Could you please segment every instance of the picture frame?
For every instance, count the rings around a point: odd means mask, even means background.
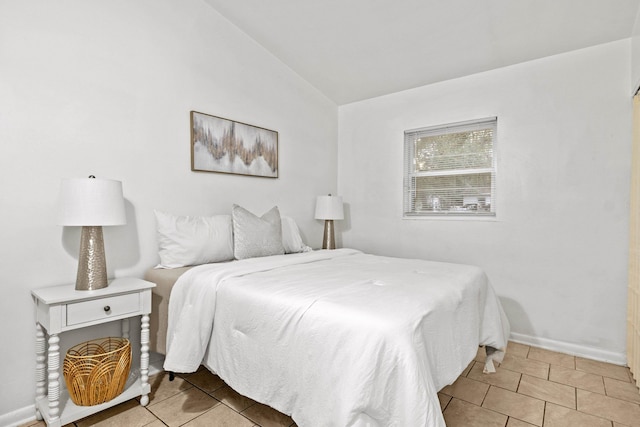
[[[278,132],[236,121],[191,110],[190,114],[191,134],[191,171],[223,173],[270,178],[278,178]]]

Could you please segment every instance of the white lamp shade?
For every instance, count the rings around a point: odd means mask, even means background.
[[[93,178],[80,178],[78,179],[67,179],[62,181],[58,205],[59,214],[57,223],[67,226],[105,226],[126,224],[126,218],[125,207],[121,181]]]
[[[327,196],[318,196],[316,204],[315,219],[330,220],[340,220],[344,219],[344,215],[342,197],[338,196],[333,196],[329,195]]]

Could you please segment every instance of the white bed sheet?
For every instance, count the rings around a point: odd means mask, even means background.
[[[509,333],[509,325],[500,304],[483,271],[473,266],[374,256],[350,249],[342,249],[251,259],[221,264],[209,264],[193,268],[180,277],[173,289],[170,301],[165,371],[194,372],[202,362],[240,393],[291,415],[299,426],[412,426],[445,427],[436,392],[454,381],[475,356],[479,344],[505,349]]]

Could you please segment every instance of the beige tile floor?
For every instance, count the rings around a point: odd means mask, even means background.
[[[640,396],[628,368],[553,352],[516,343],[509,343],[507,355],[495,374],[482,374],[484,350],[480,349],[476,358],[453,384],[444,388],[439,395],[447,427],[640,427]],[[251,427],[296,426],[291,418],[268,407],[236,393],[219,378],[202,367],[197,373],[178,377],[170,383],[166,374],[160,373],[151,377],[152,392],[149,406],[141,407],[135,399],[72,424],[78,427],[98,426],[102,427],[175,426],[195,427],[204,426]],[[44,426],[42,422],[22,426]]]

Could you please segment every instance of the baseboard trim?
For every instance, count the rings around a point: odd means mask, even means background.
[[[5,427],[14,427],[31,422],[36,420],[35,413],[35,404],[4,414],[0,414],[0,426]]]
[[[623,366],[627,366],[627,359],[625,353],[614,352],[586,346],[569,343],[512,332],[510,336],[511,340],[518,343],[529,345],[549,350],[586,358],[614,364]]]

